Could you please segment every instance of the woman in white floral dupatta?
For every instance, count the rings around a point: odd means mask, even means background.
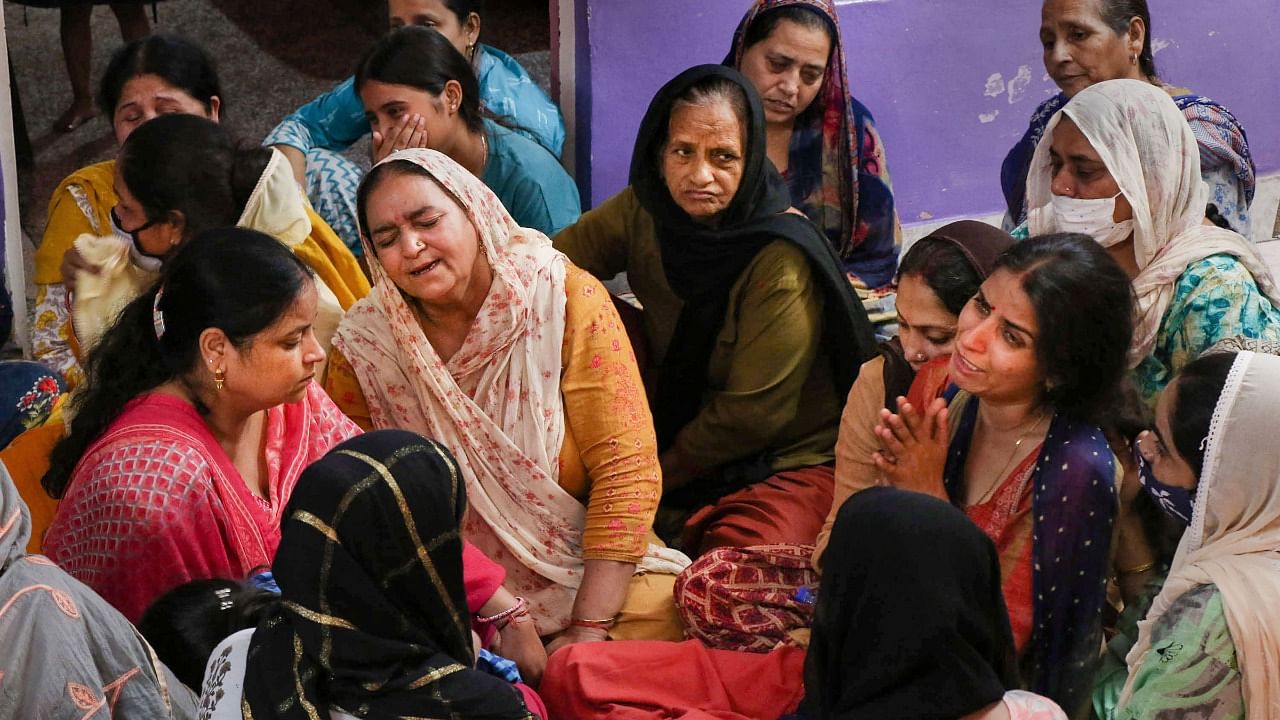
[[[550,649],[566,643],[611,638],[681,639],[681,627],[672,603],[673,577],[689,560],[657,542],[651,528],[662,486],[652,421],[632,349],[607,292],[599,282],[573,265],[539,231],[518,227],[488,187],[445,155],[427,149],[400,151],[378,164],[365,179],[358,194],[359,219],[375,290],[352,308],[335,336],[328,390],[350,416],[367,425],[409,429],[438,440],[452,451],[466,480],[471,507],[463,528],[468,539],[507,569],[507,589],[527,600],[540,635],[561,634]]]
[[[1130,275],[1136,298],[1135,333],[1129,356],[1135,383],[1149,406],[1179,368],[1221,340],[1235,336],[1280,341],[1280,294],[1268,268],[1241,234],[1212,225],[1204,216],[1209,186],[1202,180],[1200,150],[1185,117],[1165,90],[1139,80],[1109,80],[1080,91],[1051,119],[1035,152],[1028,178],[1029,233],[1080,232],[1094,237]]]

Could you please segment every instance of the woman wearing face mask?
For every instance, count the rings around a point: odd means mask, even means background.
[[[275,159],[270,150],[238,150],[216,123],[223,107],[216,70],[204,51],[184,39],[161,35],[144,38],[117,51],[103,78],[99,103],[113,111],[113,124],[121,150],[120,159],[86,167],[64,180],[51,201],[44,240],[36,256],[37,307],[34,334],[34,355],[43,362],[61,371],[72,389],[83,379],[79,363],[88,347],[132,297],[151,283],[161,259],[183,239],[205,229],[238,224],[267,232],[291,247],[316,272],[330,335],[341,311],[368,292],[368,283],[355,259],[329,227],[306,204],[282,158]],[[127,141],[156,117],[165,117],[165,129],[148,131],[142,141]]]
[[[1134,80],[1112,80],[1083,89],[1049,123],[1037,149],[1028,183],[1028,196],[1033,208],[1027,224],[1031,233],[1078,232],[1093,236],[1130,276],[1137,297],[1134,340],[1129,359],[1137,389],[1149,405],[1178,368],[1223,338],[1236,336],[1280,340],[1280,298],[1270,272],[1242,235],[1214,226],[1203,218],[1206,196],[1196,139],[1172,100],[1159,88]]]
[[[846,401],[836,448],[836,487],[831,508],[813,554],[813,566],[818,569],[837,513],[848,496],[877,483],[880,474],[870,456],[880,446],[874,430],[880,408],[896,407],[895,399],[908,391],[916,371],[930,361],[951,352],[955,336],[957,316],[986,279],[997,257],[1015,241],[1000,229],[975,221],[961,221],[942,227],[915,243],[902,258],[897,283],[897,325],[900,332],[895,342],[882,347],[881,356],[863,365]]]
[[[141,124],[159,115],[174,113],[196,114],[217,122],[224,109],[221,86],[212,58],[196,44],[176,36],[157,34],[130,43],[115,52],[102,77],[97,103],[109,119],[119,145]],[[104,236],[112,234],[110,211],[117,201],[113,186],[114,160],[83,167],[65,178],[54,192],[49,203],[46,228],[35,257],[36,307],[32,341],[34,358],[63,374],[72,388],[83,379],[74,351],[74,335],[67,300],[69,285],[64,283],[63,261],[79,235]]]
[[[578,219],[581,209],[576,186],[553,154],[507,125],[480,103],[478,83],[464,56],[441,34],[427,28],[413,26],[395,30],[376,44],[358,65],[354,86],[364,105],[366,116],[376,135],[389,138],[372,149],[375,164],[399,149],[425,148],[443,152],[490,187],[520,226],[536,229],[550,236]],[[408,116],[417,132],[388,137]]]
[[[793,206],[802,211],[821,229],[839,256],[851,280],[864,291],[890,285],[897,263],[900,233],[882,144],[870,112],[851,93],[837,14],[830,0],[756,0],[740,22],[725,63],[742,71],[762,97],[766,120],[768,157],[786,181]]]
[[[882,449],[872,457],[888,484],[950,500],[995,542],[1001,558],[1003,592],[1027,688],[1055,700],[1074,718],[1087,710],[1089,681],[1097,665],[1120,470],[1099,422],[1112,422],[1131,334],[1129,285],[1123,271],[1090,239],[1081,235],[1047,235],[1016,243],[996,261],[995,268],[959,315],[955,345],[940,379],[935,372],[941,359],[921,370],[899,415],[882,410],[878,434]]]
[[[1041,104],[1032,115],[1029,130],[1003,161],[1001,183],[1008,206],[1006,222],[1010,228],[1023,222],[1036,204],[1026,197],[1028,178],[1040,168],[1031,159],[1053,116],[1084,88],[1106,80],[1129,79],[1144,82],[1171,96],[1193,133],[1200,156],[1200,174],[1210,188],[1201,214],[1217,224],[1244,234],[1250,233],[1249,208],[1255,189],[1255,169],[1243,127],[1227,108],[1204,96],[1166,83],[1158,76],[1153,58],[1151,21],[1147,0],[1044,0],[1039,38],[1044,48],[1044,67],[1062,92]]]
[[[1094,713],[1103,720],[1158,717],[1203,717],[1218,720],[1253,720],[1280,716],[1280,666],[1274,650],[1280,646],[1280,614],[1274,601],[1280,594],[1280,465],[1273,430],[1280,402],[1280,356],[1247,351],[1210,353],[1184,366],[1158,400],[1154,430],[1141,434],[1135,446],[1146,490],[1165,511],[1186,525],[1168,576],[1131,645],[1121,636],[1113,640],[1094,694]],[[1258,345],[1246,340],[1235,347]]]
[[[59,341],[71,356],[69,377],[83,377],[81,363],[132,299],[150,290],[173,253],[190,239],[203,231],[237,225],[265,232],[290,249],[313,273],[318,305],[315,334],[325,349],[345,309],[369,291],[367,281],[350,253],[307,206],[282,155],[263,148],[238,149],[216,123],[193,114],[169,112],[130,132],[117,161],[104,164],[111,175],[110,195],[97,194],[98,202],[110,196],[115,205],[105,210],[110,236],[80,235],[65,255],[77,257],[78,269],[71,270],[77,289],[58,311],[67,317]],[[1,456],[37,513],[36,518],[45,522],[56,500],[39,489],[39,479],[49,470],[50,452],[65,433],[69,404],[58,404],[43,424],[25,431]]]
[[[110,212],[116,230],[132,240],[122,244],[118,238],[79,238],[76,245],[81,257],[100,266],[97,272],[80,271],[71,308],[79,348],[87,351],[114,320],[120,309],[155,281],[156,273],[185,241],[205,230],[233,225],[261,231],[279,240],[315,273],[319,307],[315,333],[326,350],[344,311],[369,291],[367,281],[351,255],[324,226],[317,229],[283,155],[268,148],[237,148],[219,125],[194,115],[176,114],[158,118],[136,130],[124,144],[114,168],[115,207]]]
[[[363,170],[340,153],[370,133],[370,123],[352,77],[287,116],[262,142],[284,152],[316,209],[346,242],[354,254],[361,255],[354,197]],[[524,134],[559,158],[564,144],[564,124],[559,109],[513,56],[479,41],[482,28],[482,0],[388,0],[387,7],[391,30],[409,26],[424,26],[438,31],[467,59],[477,79],[481,104],[496,115],[510,120],[517,132]],[[372,144],[378,160],[399,142],[423,132],[410,112],[404,114],[388,128],[373,133]]]

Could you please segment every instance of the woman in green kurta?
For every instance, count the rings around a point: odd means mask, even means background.
[[[685,549],[778,542],[813,544],[831,498],[833,451],[842,403],[860,364],[875,351],[870,326],[823,234],[791,207],[785,183],[766,158],[764,112],[752,84],[731,68],[707,65],[689,69],[661,89],[644,117],[632,161],[630,186],[559,234],[554,243],[577,265],[604,279],[625,271],[644,312],[644,328],[657,371],[649,374],[664,477],[665,503],[701,509],[685,538]],[[753,518],[743,520],[746,505]]]
[[[1280,717],[1280,660],[1275,652],[1280,643],[1280,505],[1280,448],[1274,441],[1274,428],[1280,412],[1280,356],[1246,351],[1210,353],[1184,366],[1159,398],[1155,431],[1140,434],[1137,444],[1139,471],[1145,489],[1163,510],[1187,525],[1166,580],[1156,595],[1144,620],[1134,627],[1131,620],[1111,642],[1094,691],[1094,715],[1105,720],[1168,717],[1193,717],[1208,720],[1251,720]],[[1260,346],[1247,340],[1234,346]]]
[[[1130,357],[1134,381],[1149,406],[1178,369],[1218,341],[1235,336],[1280,341],[1280,293],[1267,266],[1241,234],[1214,225],[1203,217],[1209,188],[1202,179],[1200,149],[1184,115],[1164,90],[1138,80],[1111,80],[1092,85],[1076,94],[1050,121],[1037,148],[1028,182],[1028,229],[1032,235],[1055,232],[1080,232],[1093,236],[1130,275],[1136,297],[1135,335]]]

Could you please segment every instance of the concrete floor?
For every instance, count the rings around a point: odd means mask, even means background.
[[[385,24],[383,3],[366,0],[169,0],[158,3],[154,30],[184,35],[202,44],[216,59],[224,89],[223,122],[241,139],[257,143],[283,116],[348,76],[364,51],[378,38]],[[117,149],[107,121],[100,116],[68,135],[50,131],[51,122],[69,105],[71,94],[60,50],[57,10],[29,8],[6,1],[3,8],[9,52],[35,155],[35,168],[19,176],[21,223],[32,243],[40,242],[49,196],[60,180],[75,169],[113,156]],[[538,0],[488,0],[482,40],[515,53],[544,88],[549,81],[549,24],[547,4]],[[93,25],[94,48],[92,79],[95,87],[110,55],[121,43],[118,27],[107,5],[94,8]],[[368,149],[356,148],[355,157],[365,158]]]

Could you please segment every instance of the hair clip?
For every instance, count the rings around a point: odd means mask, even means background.
[[[231,590],[227,588],[220,588],[214,591],[215,597],[219,598],[219,610],[224,611],[230,610],[233,606],[234,602],[231,598]]]
[[[162,285],[157,291],[153,303],[153,323],[155,335],[158,341],[162,338],[165,333],[165,324],[163,314],[160,308],[160,303],[163,296],[164,289]]]

